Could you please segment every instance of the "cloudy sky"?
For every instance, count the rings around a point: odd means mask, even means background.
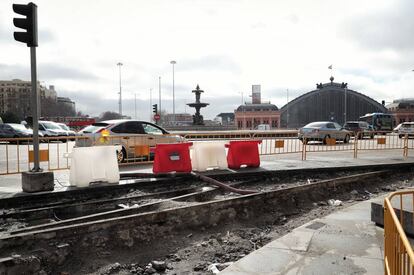
[[[287,88],[291,99],[314,89],[316,83],[329,81],[330,72],[327,67],[333,63],[335,81],[348,83],[349,88],[363,93],[379,101],[383,100],[387,102],[404,97],[414,97],[414,50],[414,15],[414,0],[312,0],[269,1],[263,0],[244,1],[240,0],[89,0],[38,0],[39,41],[38,54],[38,78],[45,85],[54,85],[60,96],[67,96],[76,101],[77,109],[91,115],[98,115],[104,111],[118,111],[119,71],[117,63],[122,61],[123,114],[134,116],[134,97],[137,97],[138,115],[139,119],[148,119],[151,111],[150,102],[151,88],[153,103],[158,103],[158,78],[161,77],[162,107],[172,113],[172,69],[171,60],[176,60],[175,71],[175,97],[176,113],[190,111],[184,104],[194,101],[194,96],[191,92],[198,83],[205,92],[201,99],[211,105],[202,111],[206,118],[212,118],[220,112],[232,112],[244,100],[248,102],[252,84],[261,84],[262,98],[281,107],[287,102]],[[29,48],[13,40],[13,18],[12,3],[28,3],[15,0],[0,0],[0,79],[5,80],[17,78],[30,80]]]

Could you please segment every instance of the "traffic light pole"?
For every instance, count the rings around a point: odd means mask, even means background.
[[[37,25],[37,7],[33,2],[26,5],[20,4],[13,4],[13,9],[17,14],[25,16],[22,18],[14,18],[13,23],[16,27],[27,31],[25,32],[14,32],[14,37],[16,41],[24,43],[30,48],[31,68],[31,83],[32,87],[31,100],[31,104],[33,120],[33,156],[34,166],[32,170],[27,172],[22,172],[22,190],[25,192],[37,192],[50,191],[54,190],[54,177],[53,172],[48,171],[44,171],[40,168],[39,149],[39,123],[40,107],[37,80],[36,47],[38,46]]]
[[[36,47],[30,47],[31,67],[31,74],[32,96],[32,105],[33,127],[33,140],[34,162],[34,166],[32,170],[34,172],[41,172],[39,158],[39,125],[38,121],[39,117],[39,98],[37,86],[37,76],[36,51]]]

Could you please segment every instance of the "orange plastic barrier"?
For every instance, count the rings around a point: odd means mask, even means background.
[[[189,143],[184,143],[162,144],[157,144],[155,148],[155,154],[153,166],[153,172],[156,174],[160,173],[177,172],[191,172],[192,168],[189,147],[193,145],[190,141]]]
[[[259,140],[247,140],[243,141],[232,141],[228,144],[226,144],[226,148],[229,148],[227,156],[228,167],[232,169],[239,169],[243,165],[250,167],[260,167],[260,160],[259,156],[258,145],[263,141]]]

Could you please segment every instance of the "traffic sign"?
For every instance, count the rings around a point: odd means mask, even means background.
[[[154,116],[154,120],[158,121],[160,119],[160,115],[159,114],[155,114]]]

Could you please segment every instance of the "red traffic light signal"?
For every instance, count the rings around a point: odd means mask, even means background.
[[[28,47],[37,47],[38,45],[37,19],[37,5],[31,2],[27,5],[21,4],[13,4],[13,11],[18,14],[25,16],[25,18],[13,18],[13,24],[17,27],[26,30],[26,32],[14,32],[14,36],[15,40],[21,42],[26,43]]]

